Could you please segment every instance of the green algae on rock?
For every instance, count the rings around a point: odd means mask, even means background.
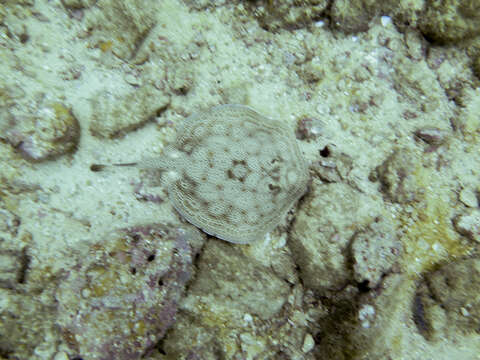
[[[471,38],[480,34],[480,3],[475,0],[445,0],[441,1],[435,0],[428,0],[426,12],[420,24],[420,29],[426,37],[438,42],[443,43],[459,41]]]

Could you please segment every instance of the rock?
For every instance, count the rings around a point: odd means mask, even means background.
[[[459,128],[467,141],[474,141],[478,138],[478,134],[480,130],[480,118],[478,115],[480,112],[480,98],[478,90],[468,88],[465,92],[461,99],[462,105],[459,112],[458,117],[454,119],[454,125]]]
[[[420,29],[427,38],[442,43],[459,41],[471,38],[480,34],[480,3],[476,0],[428,0],[427,3],[426,11],[420,24]]]
[[[59,156],[74,152],[77,148],[80,135],[80,126],[78,121],[69,108],[60,102],[54,102],[45,106],[38,105],[38,108],[23,116],[13,114],[5,130],[4,137],[25,159],[34,162],[38,162],[57,158]],[[0,133],[0,138],[3,137]]]
[[[40,300],[46,297],[38,293],[32,294],[27,294],[23,291],[13,291],[0,288],[0,297],[1,301],[0,312],[0,357],[6,355],[6,359],[50,359],[55,350],[53,344],[48,339],[58,338],[58,334],[54,325],[55,311],[55,307],[50,304],[45,304]],[[42,344],[46,349],[44,353],[45,357],[40,357],[38,352],[42,351]]]
[[[255,315],[265,320],[270,318],[279,312],[286,300],[289,289],[288,284],[277,276],[272,270],[243,255],[240,248],[218,241],[210,241],[206,246],[199,261],[199,270],[196,281],[190,286],[189,297],[200,299],[204,303],[208,303],[218,310],[222,308],[226,311],[234,310],[242,318],[245,313]]]
[[[217,240],[209,240],[198,260],[198,270],[195,280],[189,287],[189,295],[181,302],[178,320],[162,343],[162,350],[168,360],[205,359],[254,359],[278,359],[279,354],[292,356],[296,349],[301,349],[306,332],[304,314],[294,315],[298,307],[294,307],[292,303],[296,293],[284,279],[288,272],[294,272],[291,260],[282,251],[274,255],[276,261],[280,258],[284,258],[283,267],[277,267],[272,264],[264,264],[254,258],[244,246],[237,246]],[[296,297],[302,298],[299,290]]]
[[[302,350],[305,354],[306,353],[310,351],[314,348],[315,344],[315,342],[312,336],[313,335],[311,335],[307,333],[304,339],[304,341],[302,346]]]
[[[446,99],[445,89],[442,87],[437,73],[430,69],[426,61],[421,61],[415,60],[401,56],[394,56],[392,65],[395,70],[392,74],[393,84],[396,91],[404,96],[405,100],[409,101],[409,111],[415,112],[420,111],[428,113],[433,113],[438,110],[444,103]],[[422,46],[419,39],[415,37],[410,37],[409,49],[418,46]],[[408,50],[414,53],[421,52],[414,50]],[[420,101],[417,99],[424,99],[424,101]],[[424,55],[417,55],[423,58]]]
[[[26,245],[32,237],[29,233],[25,231],[18,236],[21,223],[21,218],[16,214],[9,210],[7,205],[0,199],[0,288],[8,289],[16,291],[25,283],[28,267],[29,269],[31,259],[28,253]],[[0,304],[0,309],[3,307]]]
[[[206,8],[210,8],[219,7],[223,5],[225,5],[226,0],[185,0],[185,4],[195,10],[205,10]]]
[[[19,216],[15,214],[9,210],[5,208],[3,202],[0,202],[0,239],[11,239],[15,237],[18,233],[18,229],[21,221]]]
[[[480,210],[476,209],[472,209],[456,217],[453,222],[455,230],[459,233],[480,244]]]
[[[425,0],[386,0],[388,1],[377,2],[377,4],[381,5],[383,14],[387,14],[393,18],[395,25],[400,32],[403,32],[408,29],[416,28],[418,23],[422,18],[423,13],[425,5]]]
[[[438,128],[432,127],[426,127],[418,129],[414,133],[415,137],[421,140],[427,144],[433,147],[438,146],[444,143],[448,135],[447,131]]]
[[[419,285],[415,302],[415,306],[420,309],[417,313],[416,323],[420,333],[430,340],[440,339],[446,336],[453,339],[462,334],[477,333],[480,326],[480,285],[480,259],[473,258],[458,261],[445,265],[438,269],[425,275],[424,281]]]
[[[193,259],[202,246],[203,238],[196,229],[189,227],[176,228],[162,225],[146,225],[120,230],[102,238],[99,242],[91,246],[87,256],[83,257],[73,269],[67,272],[55,295],[59,305],[57,323],[72,354],[90,360],[107,359],[129,360],[137,359],[160,340],[175,321],[177,306],[193,270]]]
[[[293,0],[289,0],[278,2],[273,2],[268,0],[263,2],[263,6],[258,6],[256,2],[252,7],[253,15],[257,18],[259,23],[262,28],[272,31],[277,31],[282,28],[291,29],[297,29],[305,26],[311,23],[321,15],[326,9],[328,5],[328,1],[324,0],[305,0],[299,1]]]
[[[171,88],[174,93],[181,95],[186,95],[193,86],[193,77],[194,79],[193,73],[191,69],[191,65],[185,64],[187,63],[177,61],[176,66],[171,66],[171,70],[169,72],[169,77],[168,81]]]
[[[359,297],[356,309],[357,324],[354,330],[346,326],[346,331],[350,333],[346,338],[350,338],[350,342],[345,344],[345,348],[351,350],[351,359],[367,359],[372,360],[399,359],[407,357],[411,350],[399,344],[399,337],[407,337],[405,332],[411,333],[411,329],[405,329],[405,319],[410,316],[410,303],[413,290],[412,281],[402,274],[390,274],[383,279],[377,291],[371,291]]]
[[[61,0],[62,3],[66,8],[71,9],[80,9],[87,8],[91,6],[95,3],[95,0]]]
[[[305,116],[297,119],[297,124],[295,132],[296,138],[299,140],[305,140],[309,142],[317,139],[322,133],[325,126],[324,122],[317,118]]]
[[[13,289],[19,284],[24,283],[25,279],[25,274],[28,266],[29,260],[26,250],[21,251],[11,250],[0,250],[0,288]]]
[[[335,145],[330,145],[330,144],[323,147],[319,152],[320,156],[320,160],[311,164],[310,167],[314,177],[317,177],[324,182],[328,183],[343,182],[347,182],[349,179],[349,175],[354,167],[352,157],[339,151],[338,150]]]
[[[475,208],[479,206],[479,202],[476,189],[475,189],[471,187],[466,187],[461,190],[459,194],[459,200],[466,206],[471,208]]]
[[[346,0],[335,0],[332,5],[330,12],[333,26],[347,34],[367,31],[369,28],[369,23],[375,14],[375,10],[374,8],[375,2],[368,0],[358,0],[354,1]]]
[[[359,294],[354,298],[345,299],[334,297],[329,305],[328,316],[320,320],[319,324],[320,330],[316,337],[319,345],[315,347],[316,359],[324,359],[379,360],[408,358],[419,347],[423,348],[425,345],[412,340],[412,330],[407,319],[411,316],[410,307],[414,282],[406,276],[401,274],[391,274],[384,278],[378,289]]]
[[[63,351],[59,351],[61,352],[56,353],[53,359],[54,360],[69,360],[68,357],[68,355]]]
[[[475,57],[474,55],[472,67],[474,72],[478,79],[479,78],[480,80],[480,51]]]
[[[390,271],[393,265],[398,258],[401,250],[401,244],[395,233],[394,225],[385,219],[379,218],[365,229],[354,236],[352,244],[352,254],[354,262],[353,266],[355,280],[359,283],[365,283],[370,288],[377,287],[381,280],[383,275]]]
[[[380,205],[343,183],[320,184],[314,180],[312,189],[303,201],[292,226],[291,237],[288,245],[292,252],[295,262],[299,267],[300,274],[305,286],[323,294],[329,291],[337,291],[353,280],[348,257],[348,248],[353,236],[367,225],[373,221],[371,214],[378,213]]]
[[[170,101],[169,96],[151,84],[148,83],[138,88],[131,86],[127,91],[110,92],[103,90],[93,97],[92,102],[92,118],[89,127],[90,132],[94,136],[102,138],[113,138],[122,136],[129,132],[137,129],[153,119],[156,114],[167,107]]]
[[[417,169],[416,154],[411,151],[404,149],[397,150],[386,159],[380,166],[376,168],[376,174],[381,184],[381,190],[386,196],[390,200],[397,203],[404,204],[416,201],[420,193],[415,175]]]
[[[119,2],[114,0],[100,0],[95,3],[95,8],[90,12],[86,14],[86,24],[91,29],[92,39],[103,52],[111,50],[116,56],[126,61],[134,57],[138,47],[143,41],[155,24],[155,16],[157,9],[154,3],[147,0],[127,0]],[[78,1],[68,1],[74,4],[85,5],[85,1]],[[86,5],[90,4],[87,0]]]

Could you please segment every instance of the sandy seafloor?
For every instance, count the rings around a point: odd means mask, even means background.
[[[148,359],[480,359],[480,269],[478,253],[480,241],[480,87],[471,65],[474,61],[461,41],[441,44],[428,42],[415,25],[398,27],[393,15],[379,11],[357,31],[346,31],[328,15],[331,3],[313,15],[306,10],[295,25],[281,6],[265,11],[272,2],[130,1],[1,1],[0,6],[0,359],[139,359],[149,347]],[[290,212],[287,219],[267,237],[249,245],[234,245],[200,234],[186,283],[171,282],[168,294],[143,295],[164,304],[167,296],[175,317],[158,325],[141,320],[146,315],[110,298],[118,295],[113,285],[92,295],[71,279],[87,276],[85,269],[104,267],[101,271],[123,284],[115,264],[90,258],[94,250],[106,248],[116,230],[147,224],[163,224],[168,229],[189,228],[170,204],[161,182],[146,171],[124,167],[98,172],[89,170],[92,163],[119,163],[160,156],[184,118],[196,112],[224,103],[244,104],[269,117],[286,122],[295,133],[313,178],[307,194]],[[125,328],[107,316],[101,318],[102,305],[120,319]],[[423,2],[413,3],[411,13],[421,14]]]

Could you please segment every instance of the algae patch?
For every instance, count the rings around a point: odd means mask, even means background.
[[[456,258],[467,254],[471,251],[472,246],[462,240],[461,236],[454,230],[451,220],[451,205],[447,203],[444,199],[432,193],[427,192],[423,202],[418,206],[409,211],[404,212],[401,216],[400,220],[404,227],[403,241],[405,251],[401,260],[403,267],[409,275],[417,275],[425,271],[431,270],[437,264],[442,261],[452,258]]]

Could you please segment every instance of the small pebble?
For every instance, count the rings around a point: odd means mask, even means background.
[[[461,314],[466,317],[468,317],[470,314],[467,309],[466,309],[463,307],[461,307],[460,310]]]
[[[474,209],[467,212],[456,217],[453,221],[454,227],[457,232],[467,237],[472,240],[480,243],[480,210]]]
[[[466,189],[462,189],[459,195],[459,198],[462,203],[468,207],[473,208],[477,207],[478,205],[478,201],[474,190],[470,188],[464,188]]]
[[[386,27],[388,25],[391,23],[391,18],[388,16],[382,16],[381,19],[382,26]]]
[[[66,353],[62,351],[61,351],[57,353],[56,353],[53,359],[54,360],[69,360],[69,359]]]
[[[133,74],[129,73],[124,76],[124,80],[129,84],[133,86],[141,86],[142,84],[142,79],[137,76],[136,76]]]
[[[446,132],[443,130],[436,128],[422,128],[424,129],[419,129],[415,131],[415,135],[426,143],[430,145],[438,145],[442,144],[445,140],[446,136]]]
[[[302,350],[305,354],[306,353],[310,351],[314,348],[315,344],[314,340],[311,334],[307,333],[305,336],[304,341],[302,346]]]

